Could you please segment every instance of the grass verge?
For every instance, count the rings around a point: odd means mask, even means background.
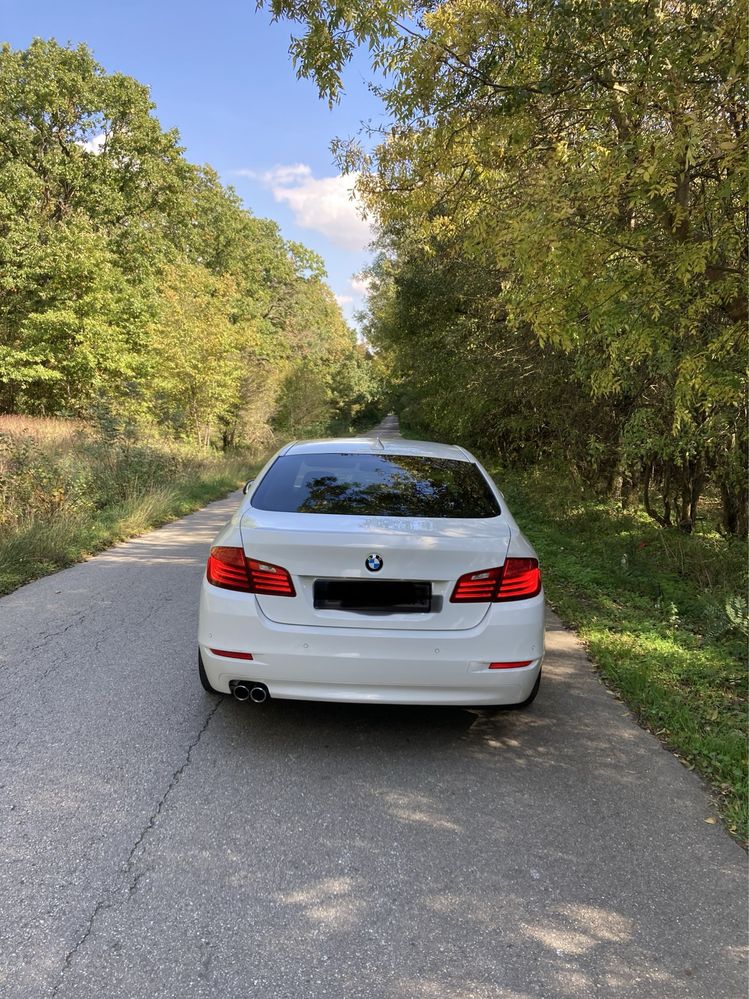
[[[619,693],[640,720],[675,752],[689,768],[697,770],[713,787],[718,808],[731,834],[747,842],[747,688],[746,643],[746,554],[744,546],[711,533],[688,536],[658,528],[640,511],[624,512],[609,504],[584,497],[560,474],[520,474],[493,469],[495,475],[517,520],[540,554],[547,598],[564,622],[575,629],[602,675]]]
[[[70,448],[62,447],[57,440],[42,448],[32,441],[4,438],[5,449],[0,454],[0,486],[3,492],[5,520],[0,526],[0,596],[32,580],[78,562],[113,544],[193,512],[241,485],[258,466],[257,461],[243,457],[215,455],[176,454],[165,445],[155,444],[122,447],[116,443],[76,439]]]

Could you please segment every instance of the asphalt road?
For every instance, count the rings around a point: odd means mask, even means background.
[[[172,525],[106,551],[99,557],[24,587],[0,601],[0,993],[3,999],[130,999],[358,997],[434,999],[572,997],[738,997],[747,994],[743,950],[747,918],[745,854],[711,818],[716,814],[700,781],[644,731],[598,680],[575,639],[550,615],[544,684],[536,704],[525,713],[310,704],[277,701],[259,708],[205,695],[198,683],[195,659],[197,597],[208,543],[238,501],[236,494]]]

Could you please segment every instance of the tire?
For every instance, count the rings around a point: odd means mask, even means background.
[[[222,693],[214,689],[211,685],[205,671],[201,653],[199,651],[198,660],[198,669],[200,682],[204,690],[208,693],[219,696],[223,696]]]
[[[512,710],[521,710],[531,705],[536,698],[540,688],[541,680],[541,669],[535,683],[529,695],[524,701],[511,705],[507,705],[508,708]]]
[[[539,674],[531,691],[527,698],[521,702],[513,704],[481,705],[476,706],[477,710],[483,709],[485,710],[498,711],[507,710],[505,711],[521,710],[530,706],[536,698],[540,688],[541,678],[541,670],[539,670]]]

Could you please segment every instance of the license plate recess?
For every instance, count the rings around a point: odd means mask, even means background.
[[[313,596],[315,609],[353,611],[361,613],[382,614],[429,613],[432,608],[432,589],[431,582],[414,581],[341,579],[333,580],[319,579],[314,582]]]

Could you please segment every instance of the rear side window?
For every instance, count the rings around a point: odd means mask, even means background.
[[[278,458],[265,475],[252,496],[251,505],[257,509],[281,512],[443,518],[491,518],[500,514],[499,505],[483,475],[472,462],[420,456],[347,453],[286,454]]]

